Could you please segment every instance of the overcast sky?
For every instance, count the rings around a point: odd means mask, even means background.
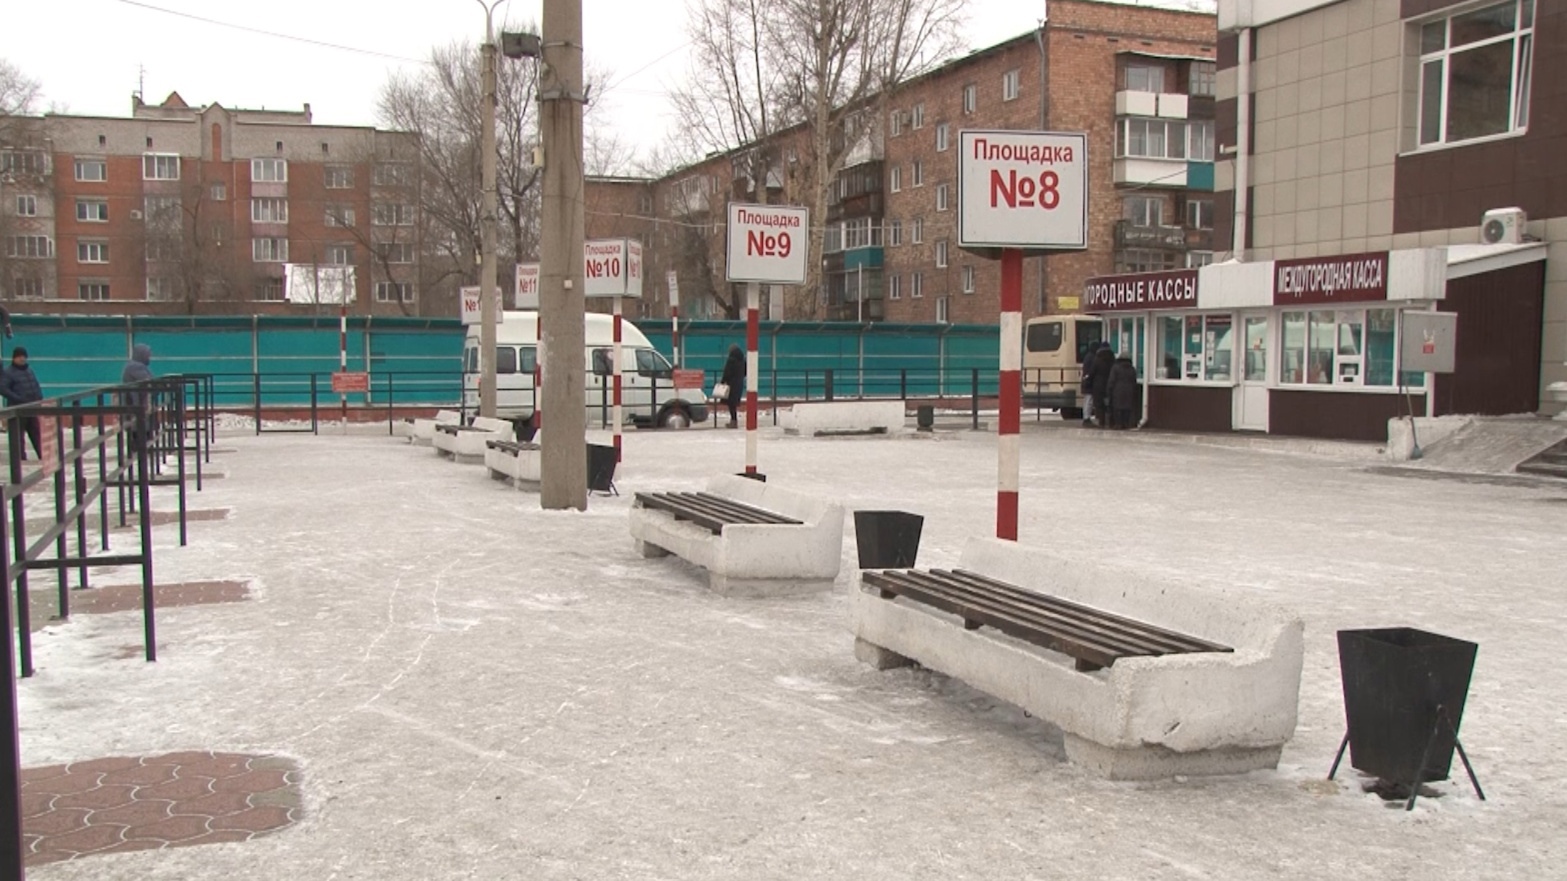
[[[216,101],[229,106],[295,109],[309,101],[318,124],[374,124],[378,90],[391,71],[415,67],[433,45],[482,36],[484,19],[478,0],[269,0],[263,3],[228,0],[73,0],[15,1],[0,15],[0,54],[43,85],[46,102],[73,114],[128,116],[131,96],[143,80],[147,101],[158,102],[175,89],[193,106]],[[595,112],[597,124],[610,126],[632,144],[647,148],[661,141],[669,123],[663,95],[685,73],[686,0],[584,0],[585,43],[589,63],[609,71],[611,88]],[[971,48],[983,48],[1030,30],[1043,15],[1044,0],[968,0],[965,39]],[[543,0],[503,0],[496,14],[516,23],[538,21]]]

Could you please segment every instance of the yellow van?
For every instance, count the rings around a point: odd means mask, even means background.
[[[1082,419],[1083,407],[1080,397],[1081,364],[1088,347],[1103,341],[1105,332],[1104,321],[1098,317],[1076,314],[1044,316],[1028,320],[1025,326],[1023,353],[1023,400],[1025,406],[1059,410],[1063,419]]]

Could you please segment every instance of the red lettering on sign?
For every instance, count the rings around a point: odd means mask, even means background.
[[[792,238],[788,232],[781,232],[773,234],[760,231],[747,231],[747,256],[753,256],[787,258],[792,251]]]
[[[991,208],[999,208],[1004,201],[1008,208],[1025,208],[1038,207],[1048,211],[1060,205],[1059,175],[1052,171],[1044,171],[1037,180],[1030,177],[1019,177],[1017,170],[1009,170],[1004,177],[1000,170],[991,170]]]

